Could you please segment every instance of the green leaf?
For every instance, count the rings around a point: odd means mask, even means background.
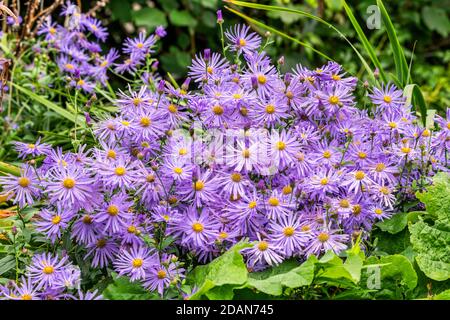
[[[405,98],[406,96],[405,106],[408,107],[412,104],[415,108],[417,109],[415,110],[420,112],[421,119],[424,126],[427,126],[427,106],[424,98],[419,86],[416,84],[410,84],[405,86],[403,90],[404,94]]]
[[[178,9],[179,5],[178,1],[176,0],[158,0],[158,1],[162,7],[165,12],[170,12],[173,10],[174,10]]]
[[[133,19],[137,26],[141,26],[145,27],[150,30],[152,30],[160,25],[167,26],[167,20],[165,14],[161,10],[154,8],[148,8],[148,7],[139,10],[133,13]]]
[[[361,276],[361,272],[365,258],[364,253],[360,250],[359,239],[356,244],[349,250],[347,250],[347,258],[344,264],[344,267],[352,277],[354,283],[357,284],[360,280]]]
[[[3,162],[0,161],[0,173],[6,173],[11,174],[16,176],[20,176],[20,169],[17,167],[13,165]]]
[[[102,294],[106,299],[113,300],[148,300],[152,298],[156,298],[155,294],[152,294],[144,289],[139,283],[135,282],[130,282],[128,278],[123,276],[117,277],[117,275],[113,274],[114,282],[108,285]]]
[[[375,67],[377,67],[380,73],[380,76],[383,82],[387,82],[387,79],[380,62],[374,47],[370,43],[366,36],[365,36],[364,32],[356,19],[351,9],[347,4],[345,0],[342,0],[342,3],[347,14],[355,30],[358,35],[359,39]]]
[[[127,22],[131,20],[131,5],[129,1],[117,0],[111,0],[109,6],[112,12],[112,16],[114,20],[115,19],[122,21],[120,22]]]
[[[195,268],[187,281],[193,282],[199,289],[189,299],[199,299],[204,295],[214,288],[225,285],[242,285],[247,281],[248,275],[247,268],[242,256],[239,251],[252,245],[246,242],[239,242],[222,255],[211,262],[207,265],[199,266]],[[226,289],[217,290],[210,294],[215,297],[221,292],[225,294],[226,298],[230,296],[230,290]]]
[[[12,83],[13,86],[24,94],[28,96],[32,99],[48,108],[49,109],[55,112],[59,115],[67,119],[72,122],[75,122],[75,115],[69,112],[65,109],[57,105],[51,101],[19,85],[15,83]],[[77,124],[80,126],[85,125],[81,122]]]
[[[15,268],[15,257],[12,255],[7,255],[1,259],[0,260],[0,275],[4,274],[5,273],[14,268]]]
[[[446,290],[433,297],[433,300],[450,300],[450,289],[448,290]]]
[[[408,79],[411,79],[408,69],[409,70],[405,55],[403,49],[400,44],[394,27],[387,11],[382,1],[383,0],[377,0],[377,5],[380,10],[381,16],[384,23],[385,28],[387,32],[390,44],[393,54],[394,62],[396,70],[397,77],[402,87],[406,86]]]
[[[283,292],[283,287],[293,288],[292,289],[304,286],[307,286],[311,284],[314,278],[314,269],[315,261],[312,257],[298,267],[298,262],[292,261],[287,261],[266,271],[254,273],[250,273],[248,281],[248,286],[256,289],[264,293],[279,297]]]
[[[399,213],[395,214],[389,219],[376,223],[377,226],[383,231],[388,232],[392,234],[395,234],[401,231],[407,226],[408,218],[408,214],[409,213],[405,212],[403,213]]]
[[[197,24],[197,20],[193,17],[192,17],[188,11],[184,10],[185,11],[171,11],[169,14],[170,21],[171,21],[173,25],[178,26],[190,27],[194,28]]]
[[[436,31],[444,37],[448,37],[447,36],[450,32],[450,20],[445,10],[437,7],[425,6],[422,10],[422,17],[427,28],[432,31]]]
[[[383,283],[384,281],[387,285],[389,281],[393,281],[407,287],[408,289],[412,290],[417,286],[417,282],[418,278],[416,273],[411,263],[407,258],[402,255],[391,255],[389,256],[385,256],[380,258],[379,262],[382,264],[388,264],[381,267],[381,282],[384,287]]]
[[[416,197],[425,204],[427,213],[437,218],[445,219],[450,217],[450,177],[448,173],[437,173],[433,179],[433,184],[427,188],[427,191],[422,193],[416,193]]]

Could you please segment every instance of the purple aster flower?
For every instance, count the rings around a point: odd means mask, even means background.
[[[104,185],[109,189],[122,188],[132,189],[136,175],[137,163],[128,159],[122,157],[108,163],[103,163],[99,164],[99,174]]]
[[[221,75],[225,69],[229,69],[229,63],[218,53],[212,53],[211,58],[207,60],[201,55],[196,55],[192,61],[192,65],[188,67],[190,71],[188,74],[196,82],[202,83],[203,82],[207,82],[211,79],[212,80],[220,79]]]
[[[346,234],[340,234],[338,230],[332,230],[328,228],[324,227],[323,229],[315,230],[311,241],[309,245],[305,250],[307,256],[312,255],[318,255],[329,250],[331,250],[337,254],[347,248],[346,242],[349,240],[349,236]]]
[[[165,289],[169,287],[172,281],[177,274],[177,267],[174,263],[166,264],[168,263],[162,264],[159,261],[152,265],[149,269],[146,274],[145,278],[144,287],[151,291],[157,291],[162,297]]]
[[[389,83],[380,89],[376,88],[377,87],[373,88],[373,94],[369,95],[373,103],[378,106],[379,110],[390,109],[394,109],[402,107],[406,99],[403,95],[402,91],[397,89],[395,85]]]
[[[35,173],[33,168],[27,165],[22,165],[21,172],[19,177],[14,176],[10,174],[4,176],[0,176],[0,184],[8,199],[15,197],[13,202],[18,204],[22,208],[28,205],[32,205],[35,199],[39,197],[41,192],[38,187],[38,179]]]
[[[87,213],[80,216],[74,223],[72,229],[71,238],[73,238],[78,242],[85,244],[91,244],[97,241],[98,235],[104,229],[102,224],[97,221],[98,215],[92,215]]]
[[[163,26],[158,26],[155,30],[155,35],[159,37],[160,38],[166,37],[167,33]]]
[[[57,255],[56,257],[49,253],[44,253],[40,254],[35,254],[32,259],[31,264],[27,268],[27,275],[36,286],[37,289],[43,288],[47,286],[52,286],[57,279],[68,265],[68,257],[64,256],[60,260]]]
[[[8,299],[15,300],[40,300],[39,296],[39,292],[35,282],[31,278],[27,277],[27,278],[22,276],[20,283],[14,282],[13,287],[10,293],[4,294]]]
[[[85,29],[86,30],[90,32],[96,37],[102,41],[104,42],[106,39],[108,35],[107,28],[103,27],[100,21],[92,17],[86,17],[80,21]]]
[[[306,232],[302,231],[301,226],[302,228],[300,216],[290,215],[285,218],[281,218],[278,222],[273,222],[270,224],[271,238],[276,246],[282,249],[287,258],[293,255],[298,255],[301,253],[302,249],[308,242],[310,238],[310,234]]]
[[[128,195],[123,193],[119,193],[113,196],[112,196],[110,201],[106,202],[102,207],[96,217],[96,220],[101,223],[104,223],[104,232],[108,234],[112,234],[118,232],[122,229],[127,227],[131,219],[132,215],[129,211],[133,204],[133,201],[128,201]]]
[[[119,250],[118,246],[113,239],[108,238],[104,238],[100,237],[95,243],[88,245],[87,249],[88,251],[85,258],[87,258],[93,255],[93,258],[91,264],[93,268],[98,267],[103,268],[107,266],[109,262],[113,261],[115,257]]]
[[[49,144],[41,143],[41,139],[40,136],[34,143],[30,143],[14,142],[15,148],[15,150],[19,153],[19,157],[23,159],[29,157],[27,156],[36,157],[49,153],[50,148]]]
[[[68,224],[73,217],[74,213],[67,210],[58,210],[57,212],[53,212],[47,209],[42,209],[39,214],[40,219],[34,224],[37,226],[36,230],[40,232],[45,233],[52,243],[61,238],[62,233],[68,226]]]
[[[225,33],[226,37],[231,44],[230,49],[239,53],[243,52],[250,53],[258,49],[261,43],[261,37],[257,35],[257,34],[253,32],[249,32],[250,28],[249,26],[241,25],[235,25],[229,29]]]
[[[154,51],[152,49],[155,44],[157,39],[154,35],[151,35],[147,38],[144,32],[140,32],[138,36],[138,37],[131,39],[129,38],[125,41],[123,51],[131,55],[135,54],[138,55],[145,55],[149,53],[153,53]]]
[[[39,29],[37,33],[39,35],[45,35],[45,40],[48,41],[52,41],[56,40],[56,37],[58,33],[57,29],[57,25],[56,23],[52,23],[50,18],[47,18],[44,22]]]
[[[283,258],[278,252],[283,252],[283,249],[275,244],[269,240],[262,240],[258,234],[258,242],[256,242],[252,248],[247,248],[242,250],[242,252],[248,258],[247,263],[250,268],[255,268],[255,272],[256,271],[263,268],[268,265],[273,266],[278,264],[282,262]]]
[[[146,270],[150,268],[155,262],[148,249],[144,247],[133,247],[129,250],[121,250],[118,255],[114,263],[115,270],[121,275],[129,276],[131,281],[140,280],[145,280],[146,276]]]

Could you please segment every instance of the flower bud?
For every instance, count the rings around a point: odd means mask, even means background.
[[[222,16],[222,12],[223,11],[219,10],[217,12],[217,22],[218,24],[222,24],[224,23],[223,14]]]

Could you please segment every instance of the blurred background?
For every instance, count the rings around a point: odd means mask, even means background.
[[[123,39],[123,35],[134,36],[142,29],[152,33],[157,25],[162,25],[167,28],[168,34],[167,38],[161,42],[160,55],[161,68],[179,78],[184,76],[194,53],[205,48],[210,48],[219,51],[220,44],[219,29],[216,23],[216,10],[222,9],[225,21],[225,28],[236,23],[245,23],[242,19],[224,9],[225,3],[221,0],[109,0],[97,17],[103,19],[110,32],[109,45],[119,46]],[[412,59],[412,79],[421,86],[430,109],[442,110],[450,105],[450,0],[392,0],[384,2],[396,28],[399,39],[404,48],[408,62]],[[253,18],[307,43],[320,50],[340,63],[350,72],[356,75],[361,75],[363,70],[352,49],[337,33],[318,22],[288,13],[279,13],[243,8],[237,9]],[[333,24],[357,46],[359,45],[355,32],[346,16],[340,0],[249,0],[255,3],[290,7],[312,13]],[[311,67],[316,67],[326,62],[322,57],[307,49],[279,36],[273,36],[274,44],[267,50],[274,60],[284,55],[287,69],[298,63]],[[381,29],[376,30],[363,29],[372,44],[376,46],[381,63],[389,70],[393,70],[393,61],[386,33],[381,24]],[[369,16],[368,7],[375,4],[375,0],[348,0],[349,4],[360,24],[364,27]],[[84,11],[93,6],[93,1],[80,1]],[[252,26],[263,35],[265,30]]]

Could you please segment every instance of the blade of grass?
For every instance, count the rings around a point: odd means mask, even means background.
[[[0,172],[7,173],[17,176],[20,176],[20,169],[17,167],[13,165],[3,162],[0,161]]]
[[[348,40],[342,32],[331,24],[321,18],[306,12],[299,10],[294,9],[275,6],[264,5],[233,0],[224,0],[224,1],[234,5],[246,7],[268,11],[293,13],[299,15],[315,20],[325,25],[334,31],[338,33],[340,37],[344,39],[351,47],[355,52],[368,73],[370,80],[374,85],[378,81],[376,80],[372,70],[355,46]],[[273,32],[283,36],[293,41],[299,41],[273,28],[267,26],[262,23],[255,20],[249,17],[244,14],[225,6],[227,9],[249,21],[254,21],[255,24],[258,24],[266,28],[271,28]],[[327,58],[329,60],[333,60],[335,59]]]
[[[380,10],[380,13],[386,29],[390,43],[394,58],[394,62],[396,70],[397,77],[400,82],[402,87],[405,87],[408,83],[408,79],[412,81],[408,71],[408,66],[403,49],[400,44],[398,38],[396,34],[395,29],[383,3],[381,0],[377,0],[377,5]]]
[[[421,91],[419,86],[416,84],[410,84],[405,86],[403,90],[406,97],[406,99],[405,106],[408,107],[412,104],[420,113],[421,119],[423,125],[426,126],[427,118],[427,109],[426,102]]]
[[[349,19],[353,26],[362,44],[371,60],[375,67],[379,70],[381,78],[383,82],[387,82],[386,74],[385,74],[380,62],[378,58],[374,47],[370,43],[365,35],[363,30],[353,14],[352,10],[347,4],[345,0],[342,0],[342,3]]]
[[[33,92],[14,83],[12,85],[18,90],[32,99],[50,109],[58,114],[63,117],[71,121],[72,122],[74,122],[74,115],[54,103],[39,95]]]

